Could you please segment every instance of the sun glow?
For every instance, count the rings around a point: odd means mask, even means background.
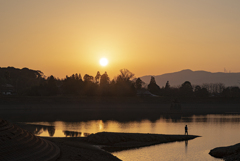
[[[108,65],[108,59],[104,58],[101,58],[99,62],[101,66],[105,66]]]

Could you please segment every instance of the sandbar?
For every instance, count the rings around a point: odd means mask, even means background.
[[[190,135],[172,135],[154,134],[132,133],[126,133],[104,132],[99,132],[101,133],[92,134],[87,137],[66,137],[62,138],[50,137],[44,137],[44,139],[47,139],[53,142],[60,147],[61,151],[60,157],[57,161],[69,160],[73,160],[94,161],[96,160],[101,161],[101,160],[108,161],[117,161],[121,160],[114,156],[109,152],[121,151],[123,150],[132,149],[149,146],[164,143],[189,140],[193,139],[200,136]]]

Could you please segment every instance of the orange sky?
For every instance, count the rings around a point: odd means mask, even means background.
[[[138,77],[145,75],[156,75],[178,71],[183,69],[204,70],[214,72],[223,72],[224,68],[233,72],[240,72],[240,0],[140,0],[54,0],[0,0],[0,53],[1,57],[0,62],[1,67],[13,66],[19,68],[27,67],[31,69],[40,70],[47,76],[52,75],[61,78],[74,73],[89,74],[95,76],[98,70],[102,75],[106,70],[111,78],[119,74],[119,70],[124,68],[128,69]],[[107,57],[110,63],[105,67],[101,67],[98,62],[101,57]]]

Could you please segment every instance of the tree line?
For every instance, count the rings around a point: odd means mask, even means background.
[[[151,78],[150,82],[148,86],[148,90],[152,93],[160,96],[179,97],[197,97],[201,98],[214,97],[240,97],[240,88],[237,86],[235,86],[225,87],[226,86],[222,83],[204,83],[201,85],[192,85],[191,82],[187,81],[186,81],[182,84],[176,87],[171,87],[169,81],[167,81],[165,86],[161,88],[157,85],[154,77],[151,77]]]
[[[82,77],[81,74],[76,73],[66,77],[62,79],[57,78],[52,75],[48,77],[44,76],[42,72],[38,70],[33,70],[26,68],[20,69],[12,67],[5,68],[0,68],[0,84],[1,94],[11,89],[12,94],[18,95],[37,96],[69,95],[103,96],[132,96],[141,95],[150,96],[179,97],[197,97],[201,98],[214,97],[240,97],[240,89],[238,86],[232,87],[226,87],[221,83],[205,83],[201,85],[193,85],[188,81],[183,82],[181,85],[173,87],[171,86],[169,81],[167,81],[165,86],[161,87],[158,86],[153,76],[152,76],[148,85],[139,78],[135,78],[133,73],[126,69],[121,69],[119,74],[115,78],[111,80],[106,72],[102,74],[98,71],[95,76],[93,76],[86,74]]]

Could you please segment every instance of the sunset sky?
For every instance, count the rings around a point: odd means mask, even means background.
[[[223,72],[225,67],[228,71],[240,73],[240,0],[53,0],[0,0],[0,67],[12,66],[18,68],[26,67],[36,70],[40,70],[47,76],[52,75],[61,78],[74,73],[89,74],[95,76],[98,70],[102,75],[106,70],[112,80],[115,76],[119,74],[119,70],[125,68],[134,73],[137,77],[147,75],[158,75],[166,73],[179,71],[185,69],[200,70],[204,70],[212,72]],[[101,57],[106,57],[109,61],[108,65],[104,67],[100,66],[99,61]]]

